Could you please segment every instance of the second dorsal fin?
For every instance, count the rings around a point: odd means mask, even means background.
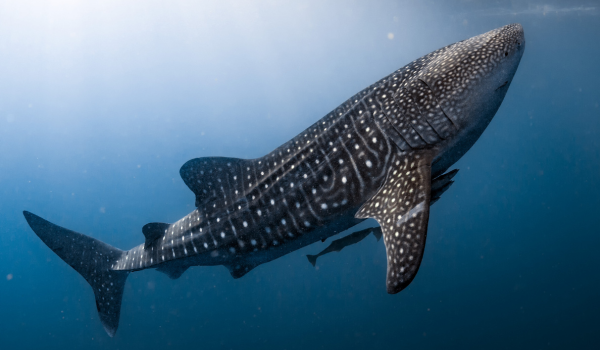
[[[243,183],[243,179],[251,183],[255,178],[253,161],[244,159],[220,157],[205,157],[190,160],[183,165],[180,170],[180,174],[183,180],[196,196],[196,207],[214,198],[222,198],[225,196],[232,198],[236,197],[242,193],[235,195],[235,190],[242,190]]]
[[[164,223],[149,223],[143,226],[142,231],[145,237],[145,248],[147,248],[155,241],[164,235],[166,231],[170,226],[170,224]]]

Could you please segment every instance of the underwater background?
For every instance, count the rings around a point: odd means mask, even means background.
[[[0,349],[260,348],[265,349],[360,349],[364,348],[421,349],[595,349],[600,348],[600,251],[600,3],[593,1],[209,1],[155,0],[151,1],[3,0],[0,4]],[[317,243],[259,267],[235,281],[224,267],[193,267],[176,281],[151,269],[131,274],[126,282],[119,331],[109,339],[99,321],[91,288],[86,281],[43,244],[28,226],[21,212],[27,209],[56,224],[92,236],[124,250],[144,242],[140,227],[149,222],[174,222],[194,209],[194,196],[179,177],[179,167],[191,158],[207,156],[258,158],[293,137],[360,90],[415,59],[441,47],[513,22],[523,24],[527,48],[501,109],[478,142],[454,167],[460,170],[451,189],[432,207],[425,255],[417,277],[408,288],[395,296],[385,293],[386,256],[383,243],[370,236],[358,244],[319,258],[315,269],[304,256],[322,251],[331,241]],[[376,226],[370,219],[359,227]]]

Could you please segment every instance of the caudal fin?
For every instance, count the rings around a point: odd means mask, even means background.
[[[316,261],[318,257],[317,255],[307,255],[308,260],[312,265],[314,268],[316,265]]]
[[[123,251],[95,239],[53,224],[32,213],[25,211],[23,213],[29,225],[39,238],[64,261],[82,275],[91,286],[95,294],[96,304],[101,321],[108,335],[113,337],[118,327],[121,303],[125,282],[129,272],[113,270],[112,265],[122,256]]]

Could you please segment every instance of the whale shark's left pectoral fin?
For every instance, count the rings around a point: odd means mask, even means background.
[[[356,218],[375,218],[382,228],[387,255],[387,291],[391,294],[398,293],[409,285],[415,277],[421,262],[424,250],[427,231],[431,193],[431,170],[432,154],[428,149],[422,151],[399,154],[394,162],[393,167],[388,170],[388,174],[385,182],[376,194],[361,207],[356,214]]]

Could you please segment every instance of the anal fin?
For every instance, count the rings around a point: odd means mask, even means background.
[[[238,264],[225,265],[225,266],[229,271],[231,275],[234,279],[237,279],[242,277],[252,270],[252,269],[256,267],[256,266],[248,264],[242,263],[236,263]]]
[[[182,265],[168,264],[164,264],[166,265],[159,266],[156,270],[167,275],[170,279],[177,279],[190,267],[188,266]]]
[[[387,291],[391,294],[398,293],[409,285],[416,275],[423,257],[427,231],[431,193],[431,170],[432,154],[430,149],[410,152],[399,152],[395,157],[392,167],[388,170],[388,174],[385,182],[376,194],[364,204],[355,215],[356,218],[375,218],[382,228],[387,256]]]

